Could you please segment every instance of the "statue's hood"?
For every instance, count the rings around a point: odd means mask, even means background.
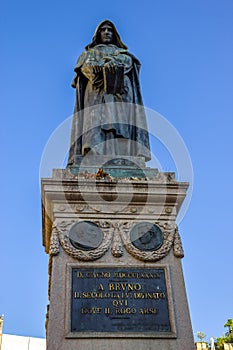
[[[122,42],[119,34],[114,24],[109,20],[102,20],[104,21],[100,22],[95,31],[92,40],[92,42],[85,47],[87,50],[101,43],[98,36],[100,29],[104,24],[108,24],[112,27],[114,36],[114,39],[113,44],[120,48],[127,49],[127,46]]]

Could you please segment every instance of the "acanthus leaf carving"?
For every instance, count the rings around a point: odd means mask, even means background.
[[[65,252],[74,258],[83,261],[91,261],[96,260],[102,257],[108,250],[110,246],[112,239],[113,232],[109,229],[111,224],[104,220],[92,221],[102,228],[103,232],[103,240],[101,244],[96,249],[87,251],[80,249],[78,249],[71,244],[69,237],[69,230],[73,224],[84,220],[80,220],[66,221],[64,220],[57,223],[56,227],[58,231],[59,241],[61,245]]]
[[[127,229],[129,225],[128,222],[114,222],[116,223],[112,223],[113,237],[113,241],[111,251],[113,256],[118,258],[122,256],[124,251],[123,244],[120,233],[120,230],[125,228]]]
[[[177,227],[173,224],[166,224],[168,223],[161,224],[158,222],[154,223],[159,226],[162,230],[164,235],[164,241],[162,245],[159,249],[152,251],[144,251],[137,248],[131,243],[130,239],[130,235],[123,231],[122,229],[121,234],[122,240],[126,249],[128,252],[130,254],[136,258],[143,261],[150,262],[154,262],[160,260],[166,256],[169,252],[173,244],[174,239],[175,227]]]
[[[53,225],[51,238],[50,241],[50,246],[49,253],[51,256],[55,256],[55,255],[59,254],[59,249],[60,245],[59,242],[59,238],[57,229],[55,225]]]
[[[71,243],[69,237],[69,231],[73,224],[84,220],[64,220],[55,222],[53,229],[51,238],[50,251],[50,255],[57,255],[59,252],[59,246],[61,245],[65,252],[74,258],[83,261],[92,261],[101,258],[109,249],[112,243],[111,252],[114,257],[119,258],[124,255],[124,249],[131,255],[137,259],[147,262],[154,262],[162,259],[168,254],[172,247],[175,256],[181,259],[184,255],[181,240],[176,223],[162,222],[155,221],[154,224],[158,225],[162,231],[164,236],[164,240],[162,246],[156,250],[150,251],[140,250],[133,245],[130,238],[130,231],[137,221],[131,221],[119,220],[115,221],[101,220],[93,220],[92,222],[98,225],[102,229],[103,235],[103,241],[96,249],[90,250],[84,250],[74,247]]]
[[[178,227],[176,227],[174,237],[174,246],[173,248],[174,252],[174,256],[178,258],[183,258],[184,256],[184,252],[181,239],[178,229]]]

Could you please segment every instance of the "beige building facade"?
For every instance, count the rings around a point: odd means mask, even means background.
[[[46,350],[46,340],[42,338],[29,337],[6,334],[2,334],[2,342],[0,350]]]

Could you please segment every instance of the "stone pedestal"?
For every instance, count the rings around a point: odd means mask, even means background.
[[[187,192],[188,184],[177,182],[173,173],[160,173],[156,170],[145,168],[142,176],[128,164],[128,170],[118,178],[113,176],[117,174],[116,167],[112,173],[107,169],[95,169],[92,164],[85,164],[83,169],[54,170],[52,178],[42,179],[43,225],[43,242],[46,252],[50,255],[49,266],[49,304],[47,318],[47,350],[115,350],[120,349],[129,350],[133,349],[140,350],[194,350],[194,344],[182,271],[181,260],[183,253],[181,241],[176,223],[176,217]]]

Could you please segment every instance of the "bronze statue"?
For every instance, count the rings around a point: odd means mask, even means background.
[[[91,43],[86,46],[85,50],[80,56],[74,69],[76,75],[71,85],[76,89],[76,102],[72,126],[71,142],[68,162],[68,166],[75,165],[75,156],[85,156],[86,154],[109,155],[143,156],[146,161],[150,160],[150,147],[145,114],[143,106],[138,77],[140,67],[140,63],[137,58],[127,51],[127,46],[122,42],[113,22],[106,20],[99,24],[95,32]]]

